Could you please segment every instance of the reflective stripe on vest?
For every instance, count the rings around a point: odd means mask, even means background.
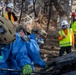
[[[72,30],[74,31],[76,31],[76,21],[72,23]],[[76,34],[75,32],[73,33]]]
[[[59,41],[60,47],[68,46],[72,46],[72,29],[68,29],[68,31],[67,35],[65,34],[63,30],[59,31],[59,33],[62,37],[63,35],[67,37],[65,38],[64,39]]]
[[[4,16],[5,18],[9,20],[8,15],[7,11],[6,13],[5,11]],[[11,22],[14,22],[14,18],[12,14],[11,15]]]

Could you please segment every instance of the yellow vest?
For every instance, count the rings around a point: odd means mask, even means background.
[[[9,20],[8,13],[6,11],[3,16],[7,19]],[[14,22],[14,18],[12,14],[11,15],[11,22]]]
[[[72,22],[72,30],[74,31],[76,31],[76,20],[73,24]],[[73,33],[76,34],[75,32]]]
[[[62,36],[66,36],[64,39],[59,41],[60,47],[72,46],[72,29],[70,27],[68,30],[67,36],[62,29],[60,32],[59,30],[59,34]]]

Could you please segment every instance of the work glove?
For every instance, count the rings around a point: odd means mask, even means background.
[[[22,69],[22,75],[30,75],[32,72],[32,67],[28,64],[26,64]]]

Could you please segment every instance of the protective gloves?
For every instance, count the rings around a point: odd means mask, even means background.
[[[22,69],[22,75],[30,75],[32,72],[32,67],[28,64],[26,64]]]

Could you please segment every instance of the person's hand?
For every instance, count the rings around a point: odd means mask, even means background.
[[[16,27],[18,26],[18,22],[14,22],[13,24],[15,28]]]
[[[22,69],[22,75],[30,75],[32,72],[32,67],[28,64],[26,64]]]
[[[71,46],[74,48],[74,45]]]
[[[73,44],[72,47],[73,51],[75,48]]]
[[[64,35],[61,37],[65,38],[67,36]]]

